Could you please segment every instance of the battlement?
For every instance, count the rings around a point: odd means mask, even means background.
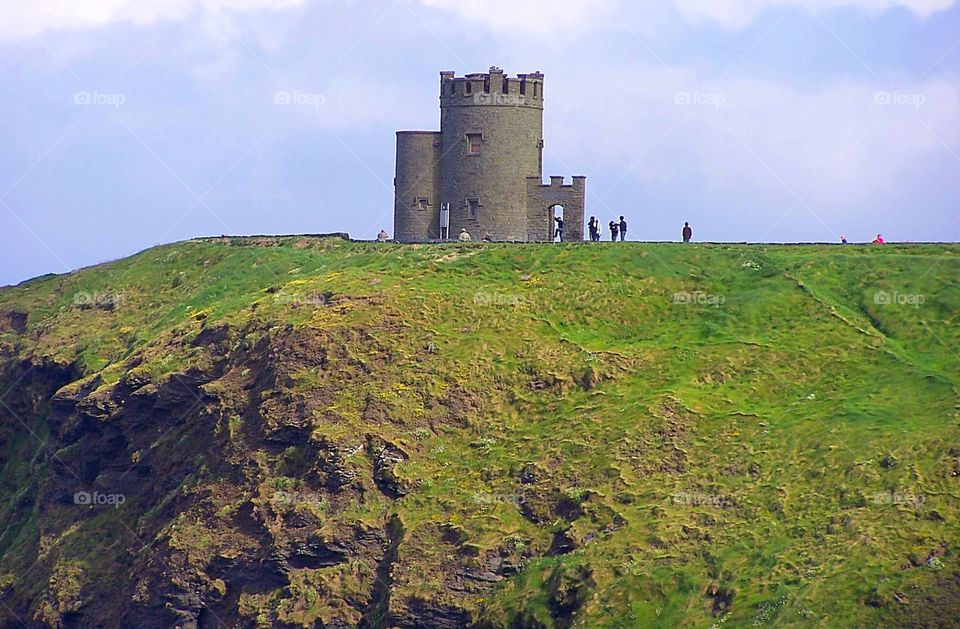
[[[441,107],[476,106],[502,106],[543,108],[543,73],[536,72],[509,77],[503,70],[494,66],[486,73],[473,73],[457,78],[454,71],[444,71],[440,73],[440,93]]]
[[[535,176],[526,177],[528,190],[532,192],[538,190],[542,192],[549,190],[561,190],[565,189],[573,191],[581,191],[585,189],[585,181],[586,177],[581,175],[580,176],[574,175],[572,178],[572,183],[566,184],[564,176],[549,176],[550,183],[543,183],[542,178]]]

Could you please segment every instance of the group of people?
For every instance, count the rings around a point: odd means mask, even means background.
[[[626,240],[627,226],[624,216],[620,216],[618,221],[611,220],[608,225],[611,241],[622,241]],[[590,216],[588,223],[588,228],[590,240],[596,242],[601,240],[602,232],[601,222],[594,216]],[[692,229],[686,221],[682,230],[683,243],[689,243],[692,238]]]
[[[627,223],[624,216],[620,216],[618,221],[611,220],[608,225],[611,241],[625,241],[627,230]],[[595,216],[591,216],[588,225],[590,241],[601,241],[601,225]],[[555,224],[554,239],[563,242],[563,232],[564,220],[561,215],[554,218]],[[689,243],[692,238],[692,229],[687,221],[685,222],[682,232],[683,243]],[[457,239],[462,242],[470,242],[472,238],[466,228],[462,228]],[[388,233],[381,229],[377,236],[377,240],[381,242],[388,240]],[[483,236],[483,242],[493,242],[492,236],[488,233]],[[878,234],[878,240],[882,243],[882,239]],[[844,237],[843,242],[847,242]]]
[[[876,238],[872,242],[871,244],[885,244],[885,240],[881,234],[877,234]],[[840,235],[841,244],[848,244],[848,241],[845,235]]]
[[[620,216],[619,221],[611,220],[608,225],[611,241],[617,241],[619,236],[619,241],[625,241],[627,230],[627,223],[624,216]],[[601,240],[602,227],[600,222],[595,216],[591,216],[588,222],[588,228],[590,240],[595,242]]]
[[[625,241],[627,230],[627,223],[621,214],[618,221],[610,220],[609,226],[611,241],[617,241],[618,237],[620,241]],[[600,223],[595,216],[591,216],[588,225],[589,235],[591,241],[600,241],[601,237],[601,228]],[[563,243],[563,234],[564,220],[562,216],[558,216],[554,218],[556,224],[554,232],[554,239]]]

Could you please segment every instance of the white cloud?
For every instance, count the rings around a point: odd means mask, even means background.
[[[675,0],[676,6],[685,17],[692,21],[708,20],[718,23],[726,27],[737,28],[748,25],[766,8],[791,6],[802,8],[814,13],[839,7],[855,7],[871,15],[875,15],[896,7],[904,7],[922,18],[951,7],[955,0]]]
[[[647,0],[640,2],[633,0],[414,0],[428,7],[452,13],[467,21],[487,26],[494,31],[524,32],[539,35],[561,35],[573,32],[585,32],[600,26],[608,27],[629,24],[634,28],[642,28],[651,20],[660,23],[671,5],[687,20],[693,22],[710,21],[732,29],[746,26],[767,8],[792,6],[815,12],[844,7],[854,7],[870,15],[876,15],[894,7],[904,7],[923,18],[954,5],[955,0]]]
[[[670,187],[692,179],[727,201],[749,197],[758,212],[781,212],[799,195],[814,208],[843,208],[852,203],[878,203],[910,185],[908,180],[927,164],[955,159],[944,146],[954,146],[960,138],[960,88],[955,80],[934,80],[894,86],[848,81],[808,88],[752,79],[699,80],[693,70],[682,68],[643,68],[633,67],[608,70],[592,79],[598,84],[618,84],[618,91],[597,98],[585,97],[579,84],[555,78],[550,85],[550,105],[546,120],[549,157],[574,165],[588,163],[596,170],[612,173],[610,179],[629,188]],[[595,201],[606,191],[594,189]],[[764,217],[758,215],[757,223],[765,228]]]
[[[691,22],[707,21],[733,28],[746,26],[767,8],[793,6],[817,12],[840,7],[855,7],[869,14],[877,14],[894,7],[905,7],[922,18],[955,5],[955,0],[651,0],[643,2],[632,0],[403,0],[455,15],[461,19],[496,32],[521,33],[543,36],[562,36],[629,24],[631,28],[642,30],[664,23],[674,10]],[[0,42],[19,42],[47,32],[93,29],[116,23],[149,24],[157,21],[186,19],[197,11],[212,13],[227,11],[282,10],[306,5],[313,0],[0,0]]]
[[[0,0],[0,12],[3,16],[0,26],[0,42],[15,42],[25,40],[48,31],[79,30],[103,27],[112,23],[149,24],[160,20],[183,19],[198,10],[206,12],[231,11],[245,11],[261,9],[286,9],[303,5],[306,0],[27,0]]]
[[[616,2],[612,0],[417,0],[425,6],[453,13],[468,21],[483,24],[496,31],[527,32],[539,35],[557,34],[587,30],[609,16]]]

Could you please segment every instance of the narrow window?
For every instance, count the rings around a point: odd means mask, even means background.
[[[467,198],[468,208],[468,218],[475,221],[478,217],[479,209],[480,206],[478,198]]]
[[[449,91],[450,95],[452,96],[456,94],[456,83],[453,81],[450,82]]]
[[[479,155],[481,152],[481,142],[482,138],[480,133],[473,133],[467,134],[468,154],[471,155]]]
[[[526,93],[526,79],[521,77],[520,82],[519,91],[520,95],[525,95]]]
[[[426,211],[429,206],[429,199],[426,197],[417,197],[415,200],[415,205],[418,210],[422,211]]]
[[[472,84],[469,80],[465,82],[465,93],[469,96],[472,92]]]

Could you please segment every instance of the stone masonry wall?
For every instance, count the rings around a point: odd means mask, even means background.
[[[440,176],[441,134],[437,132],[416,132],[402,131],[397,133],[394,223],[393,237],[401,241],[427,240],[439,238]],[[416,201],[421,196],[429,201],[424,210]]]
[[[526,180],[528,191],[528,232],[530,241],[552,242],[554,231],[554,206],[559,205],[563,207],[564,227],[564,240],[569,242],[582,241],[584,236],[585,190],[585,176],[574,176],[572,184],[564,184],[563,176],[550,176],[551,184],[543,184],[540,177],[531,177]]]

